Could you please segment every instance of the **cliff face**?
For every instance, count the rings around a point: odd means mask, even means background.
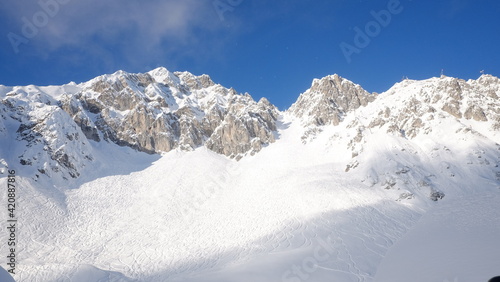
[[[335,74],[336,75],[327,76],[321,79],[315,79],[312,84],[311,88],[299,96],[297,102],[292,105],[288,111],[297,117],[302,119],[304,125],[330,125],[328,124],[338,125],[349,112],[366,105],[374,100],[376,96],[367,92],[360,86]]]
[[[190,150],[206,144],[208,148],[232,158],[240,158],[247,153],[253,154],[259,151],[262,145],[274,142],[272,131],[276,130],[275,124],[278,114],[277,109],[269,103],[257,103],[248,95],[240,95],[233,90],[214,83],[207,74],[198,77],[186,72],[180,73],[171,73],[163,67],[144,74],[117,73],[111,76],[102,76],[83,84],[80,94],[70,96],[61,103],[63,109],[68,112],[86,133],[90,137],[97,141],[101,139],[110,140],[120,145],[129,146],[141,151],[152,153],[167,152],[175,148]]]

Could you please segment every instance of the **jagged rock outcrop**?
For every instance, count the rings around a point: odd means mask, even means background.
[[[255,154],[264,146],[275,141],[276,122],[279,115],[277,108],[263,98],[258,103],[248,94],[239,94],[233,89],[228,89],[212,81],[208,75],[196,76],[187,72],[170,72],[164,68],[158,68],[147,73],[133,74],[119,71],[111,75],[104,75],[78,85],[74,84],[42,88],[32,87],[16,87],[5,90],[6,96],[2,101],[8,115],[18,122],[17,139],[28,142],[27,149],[18,157],[22,165],[35,166],[40,173],[47,174],[64,170],[64,177],[79,177],[79,169],[93,159],[89,141],[101,142],[107,141],[148,153],[156,153],[167,152],[173,149],[191,150],[204,145],[211,150],[229,157],[239,159],[247,154]],[[35,144],[44,147],[31,149]]]
[[[498,97],[500,82],[499,78],[489,75],[482,75],[479,79],[466,81],[461,79],[443,76],[420,81],[406,79],[380,95],[370,94],[358,85],[337,75],[333,75],[319,79],[315,79],[310,89],[300,95],[297,101],[287,111],[299,118],[305,126],[338,125],[346,116],[350,112],[379,99],[384,100],[373,107],[378,111],[360,119],[367,119],[368,123],[362,126],[366,128],[386,128],[387,132],[394,133],[410,138],[416,137],[418,133],[431,131],[430,121],[439,118],[445,117],[461,120],[471,120],[483,122],[490,120],[494,121],[492,130],[500,129],[500,105]],[[349,127],[355,127],[360,124],[359,119],[355,119]],[[317,132],[322,130],[310,129],[306,133],[312,131]],[[390,107],[383,104],[398,105]]]
[[[206,143],[208,148],[230,157],[240,157],[247,153],[257,153],[262,146],[275,140],[272,131],[276,130],[275,122],[278,116],[277,109],[269,103],[257,103],[248,95],[239,95],[232,89],[228,89],[214,83],[208,75],[195,76],[187,72],[172,73],[162,67],[144,74],[130,74],[123,72],[99,77],[83,84],[80,92],[61,101],[61,107],[72,116],[87,137],[97,141],[101,139],[112,141],[120,145],[133,147],[138,150],[150,153],[167,152],[175,148],[191,150]]]
[[[378,98],[356,117],[350,119],[348,127],[359,130],[362,136],[351,139],[353,152],[364,152],[368,137],[379,134],[387,134],[401,140],[419,140],[415,143],[425,145],[420,148],[426,156],[421,158],[413,157],[419,154],[417,150],[409,151],[408,147],[395,154],[385,152],[377,154],[377,158],[386,153],[384,170],[365,167],[369,174],[377,175],[371,183],[380,183],[384,186],[388,179],[394,179],[397,184],[389,187],[405,187],[413,193],[427,191],[429,199],[436,201],[444,197],[438,179],[442,177],[454,182],[462,167],[457,167],[457,162],[461,162],[461,166],[469,168],[487,166],[494,175],[498,169],[498,144],[494,143],[484,147],[483,142],[487,143],[497,138],[500,127],[498,126],[500,103],[498,96],[500,92],[500,79],[489,75],[482,75],[479,79],[466,81],[461,79],[443,76],[420,81],[406,80],[396,84],[386,92],[380,94]],[[428,171],[419,169],[428,165],[427,159],[441,159],[433,170]],[[456,151],[442,145],[450,142],[462,144],[462,150]],[[352,164],[366,162],[369,157],[355,156],[351,162]],[[402,174],[394,167],[403,166],[411,167],[408,173]],[[428,152],[426,147],[439,141]]]
[[[498,144],[489,144],[487,148],[476,140],[487,143],[498,136],[500,129],[500,80],[490,75],[483,75],[477,80],[465,80],[443,76],[420,81],[406,79],[396,84],[386,92],[376,95],[367,93],[360,86],[335,75],[314,80],[312,87],[300,96],[296,103],[287,111],[304,126],[302,142],[307,144],[324,132],[331,132],[330,145],[335,148],[344,148],[350,151],[351,158],[347,159],[345,171],[351,174],[353,170],[366,175],[364,182],[370,186],[378,186],[391,191],[400,191],[396,200],[400,201],[424,197],[434,201],[441,200],[444,196],[440,182],[455,181],[462,168],[455,165],[457,156],[461,156],[462,165],[489,166],[492,175],[496,175],[500,161],[497,151]],[[472,149],[458,152],[439,145],[447,142],[463,142],[462,147]],[[428,159],[441,159],[434,168],[428,169]],[[436,140],[440,140],[429,152],[427,147]]]
[[[24,89],[20,87],[14,87],[1,102],[3,107],[2,119],[16,132],[7,132],[4,138],[13,138],[23,146],[18,146],[10,153],[15,155],[21,165],[32,167],[32,175],[36,178],[43,174],[65,179],[79,177],[81,169],[94,159],[92,148],[84,134],[71,118],[57,105],[57,101],[46,95],[42,95],[40,89],[34,86],[29,86]]]
[[[314,79],[311,88],[299,96],[298,100],[287,110],[297,117],[303,119],[305,125],[316,125],[318,126],[332,124],[337,125],[343,120],[345,115],[349,112],[366,105],[374,100],[376,96],[367,92],[360,86],[335,74],[336,75],[327,76],[321,79]]]
[[[249,152],[253,154],[261,150],[263,144],[271,143],[275,141],[274,132],[277,130],[275,122],[278,116],[278,111],[267,99],[263,98],[256,104],[252,104],[248,107],[240,103],[232,103],[221,124],[217,126],[210,137],[207,141],[206,146],[213,151],[232,157],[241,158],[241,152]]]
[[[398,83],[379,97],[389,104],[394,105],[390,108],[388,107],[374,115],[369,115],[367,128],[386,128],[387,132],[399,134],[407,138],[415,138],[419,133],[427,134],[436,128],[435,120],[457,119],[464,129],[468,127],[468,120],[483,122],[490,120],[495,121],[500,120],[500,102],[496,93],[500,92],[500,80],[490,75],[483,75],[477,80],[470,80],[466,81],[461,79],[443,76],[439,78],[433,78],[421,81],[407,80]],[[496,131],[496,122],[490,129]]]

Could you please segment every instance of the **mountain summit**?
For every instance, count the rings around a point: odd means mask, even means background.
[[[376,94],[371,94],[364,90],[361,86],[354,83],[335,74],[336,75],[327,76],[321,79],[314,79],[311,88],[299,96],[298,100],[292,105],[288,111],[302,119],[306,125],[325,125],[329,124],[338,125],[350,111],[352,111],[371,102],[376,98]]]

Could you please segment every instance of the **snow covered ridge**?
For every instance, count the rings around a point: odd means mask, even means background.
[[[42,87],[34,86],[12,87],[0,86],[0,135],[13,150],[3,158],[5,162],[18,163],[31,168],[32,175],[60,175],[63,179],[77,178],[85,167],[91,166],[95,159],[92,142],[109,142],[152,154],[178,149],[188,151],[203,146],[217,153],[236,159],[259,152],[262,148],[274,142],[277,137],[277,120],[285,113],[304,127],[303,142],[315,139],[317,134],[330,126],[336,126],[338,131],[333,137],[349,141],[344,147],[354,156],[347,166],[348,171],[358,166],[370,135],[386,135],[403,140],[416,140],[420,137],[437,138],[452,127],[456,138],[485,138],[488,142],[499,143],[498,133],[500,129],[500,80],[488,74],[469,81],[449,77],[433,78],[421,81],[404,80],[380,95],[367,93],[361,86],[337,75],[333,75],[314,80],[311,87],[283,114],[265,98],[257,102],[248,94],[241,94],[213,82],[208,75],[196,76],[188,72],[170,72],[164,68],[158,68],[147,73],[135,74],[119,71],[110,75],[103,75],[84,83]]]
[[[242,95],[213,82],[208,75],[195,76],[187,72],[172,73],[164,68],[159,68],[143,74],[132,74],[120,71],[110,75],[103,75],[84,83],[44,87],[31,86],[19,87],[0,87],[2,100],[0,112],[2,114],[0,132],[11,137],[7,142],[19,149],[18,155],[13,157],[16,163],[36,167],[35,174],[50,174],[62,172],[64,178],[80,176],[80,169],[90,164],[94,159],[89,141],[111,142],[149,153],[167,152],[173,149],[192,150],[203,145],[211,150],[237,160],[247,154],[251,155],[275,140],[276,121],[279,114],[277,108],[264,99],[257,102],[248,94]],[[9,124],[8,129],[2,124]]]
[[[379,94],[370,94],[357,85],[336,75],[313,81],[312,87],[301,95],[298,100],[288,111],[292,116],[296,116],[304,128],[302,138],[304,144],[314,141],[322,135],[331,136],[327,146],[334,147],[337,152],[348,151],[351,155],[351,159],[346,165],[345,172],[363,176],[365,184],[401,192],[398,200],[405,200],[415,198],[428,198],[435,201],[444,197],[443,187],[455,186],[459,189],[469,189],[462,183],[479,175],[491,181],[490,186],[499,186],[500,176],[500,79],[490,75],[483,75],[477,80],[464,80],[445,76],[418,81],[408,79],[396,84],[386,92]]]

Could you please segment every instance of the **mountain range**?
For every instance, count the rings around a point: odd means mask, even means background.
[[[489,261],[477,260],[472,264],[465,253],[420,258],[433,263],[412,279],[401,277],[415,269],[415,264],[404,265],[398,258],[411,242],[401,246],[413,229],[434,234],[453,234],[455,227],[436,233],[426,227],[432,225],[427,217],[437,211],[441,211],[443,222],[454,223],[453,213],[475,214],[482,224],[475,228],[485,232],[464,237],[457,245],[482,238],[485,244],[495,242],[493,237],[481,237],[499,229],[495,199],[500,197],[500,78],[482,74],[476,81],[443,76],[422,80],[404,79],[383,93],[369,93],[360,86],[336,74],[313,80],[311,85],[288,110],[281,111],[264,97],[257,102],[248,94],[217,84],[207,75],[196,76],[188,72],[171,72],[162,67],[148,72],[135,74],[120,71],[77,84],[71,83],[59,86],[0,86],[0,184],[6,186],[8,170],[16,169],[18,178],[19,228],[19,281],[141,281],[404,281],[427,281],[420,274],[435,275],[445,268],[459,276],[431,280],[486,278],[500,261],[491,254],[480,253]],[[475,274],[465,270],[480,263],[485,270]],[[319,247],[326,255],[323,261],[312,255]],[[456,264],[445,266],[438,263],[444,259],[455,259]],[[426,243],[439,241],[431,235]],[[1,234],[0,241],[7,241],[7,234]],[[388,260],[393,264],[383,273]]]

